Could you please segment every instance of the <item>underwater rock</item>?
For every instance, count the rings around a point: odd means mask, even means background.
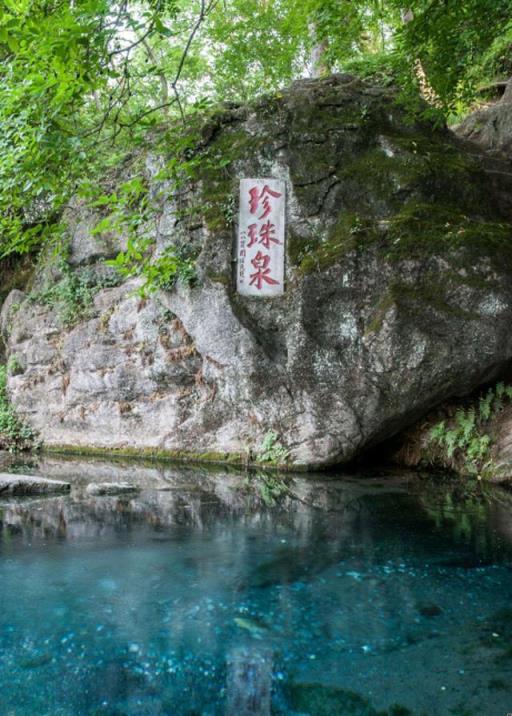
[[[300,581],[308,581],[338,561],[343,554],[335,550],[333,554],[329,549],[319,550],[318,545],[297,549],[293,549],[284,547],[276,551],[276,555],[271,559],[256,566],[249,576],[247,582],[250,587],[265,588],[286,584],[290,584]]]
[[[271,709],[272,668],[273,662],[271,649],[261,647],[239,646],[232,649],[227,658],[228,673],[227,680],[227,699],[226,716],[270,716]]]
[[[47,653],[41,654],[35,654],[24,659],[20,660],[20,667],[23,669],[33,669],[41,667],[51,663],[53,658],[51,654]]]
[[[372,705],[369,700],[360,694],[352,691],[340,688],[327,686],[316,683],[292,683],[286,686],[285,692],[290,705],[294,710],[302,715],[317,716],[414,716],[408,708],[398,704],[394,704],[387,711],[377,711]]]
[[[482,624],[481,629],[480,639],[482,643],[489,647],[507,649],[512,653],[512,608],[505,608],[499,610],[493,614]]]
[[[70,483],[55,480],[51,480],[37,476],[27,476],[5,473],[0,473],[0,496],[23,496],[53,494],[58,493],[69,492],[71,488]]]
[[[421,604],[417,605],[417,608],[420,615],[429,618],[435,617],[441,615],[443,610],[437,605],[432,603]]]

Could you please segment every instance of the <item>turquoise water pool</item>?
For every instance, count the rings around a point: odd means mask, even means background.
[[[285,484],[272,477],[164,468],[143,470],[125,465],[52,462],[45,474],[70,477],[74,486],[71,496],[3,501],[0,507],[0,714],[9,716],[259,714],[471,715],[504,716],[512,709],[512,500],[507,493],[468,494],[409,476],[288,478]],[[137,495],[89,498],[83,488],[100,470],[101,479],[132,481],[141,487]]]

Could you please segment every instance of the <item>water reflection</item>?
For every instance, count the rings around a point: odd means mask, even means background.
[[[0,508],[1,539],[0,546],[0,690],[3,714],[230,714],[386,714],[507,713],[512,703],[508,684],[512,660],[510,599],[512,595],[510,498],[507,494],[455,493],[453,488],[410,475],[352,478],[258,475],[124,463],[46,459],[37,468],[46,476],[73,481],[70,496],[2,501]],[[122,481],[138,486],[137,494],[94,497],[86,493],[88,483]]]

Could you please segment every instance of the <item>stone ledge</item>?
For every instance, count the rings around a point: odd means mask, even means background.
[[[7,473],[0,473],[0,496],[25,496],[51,494],[69,492],[71,488],[70,483],[61,481],[51,480],[37,476],[26,476]]]

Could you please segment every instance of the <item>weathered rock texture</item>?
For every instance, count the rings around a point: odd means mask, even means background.
[[[480,399],[490,387],[486,386],[484,391],[464,399],[450,399],[417,422],[387,446],[391,460],[408,467],[427,466],[451,470],[467,476],[468,472],[468,458],[467,449],[457,449],[451,456],[446,447],[440,446],[432,439],[432,430],[443,420],[447,430],[454,428],[457,412],[462,411],[466,414],[473,409],[478,416]],[[510,164],[512,157],[512,80],[506,84],[505,91],[501,99],[468,115],[455,129],[458,136],[469,141],[468,150],[479,153],[479,159],[488,174],[507,178],[512,171]],[[477,428],[476,434],[485,435],[490,441],[488,455],[482,460],[477,460],[471,466],[474,471],[479,462],[483,478],[512,485],[512,409],[507,396],[500,408],[494,407],[490,419]],[[509,187],[506,181],[496,187],[495,195],[499,198],[502,207],[509,205],[512,198]],[[509,371],[502,376],[505,383],[511,385],[512,375]]]
[[[472,113],[458,126],[456,131],[459,135],[476,143],[489,152],[495,154],[504,154],[512,160],[512,81],[509,81],[505,91],[500,100]]]
[[[134,295],[137,279],[107,289],[99,279],[93,310],[66,329],[56,306],[37,298],[41,282],[62,280],[57,269],[41,268],[31,297],[16,291],[7,298],[2,314],[2,328],[13,369],[8,391],[21,416],[38,431],[47,446],[112,449],[213,459],[255,459],[268,432],[274,430],[295,465],[316,467],[347,462],[370,446],[389,437],[450,396],[462,395],[499,373],[512,357],[512,232],[507,209],[495,197],[507,175],[484,173],[479,159],[446,130],[436,130],[425,121],[409,121],[389,90],[371,87],[349,76],[336,76],[326,80],[298,82],[284,94],[250,107],[228,108],[206,123],[192,153],[203,160],[194,180],[176,196],[170,183],[155,178],[167,159],[161,149],[147,155],[145,171],[156,216],[153,233],[158,253],[171,244],[186,246],[197,255],[198,280],[144,300]],[[234,290],[233,264],[238,178],[246,176],[272,176],[285,180],[287,188],[287,256],[285,296],[269,300],[239,297]],[[116,254],[115,240],[90,236],[95,219],[79,203],[70,214],[70,262],[75,272],[95,272],[103,278],[102,258]]]

